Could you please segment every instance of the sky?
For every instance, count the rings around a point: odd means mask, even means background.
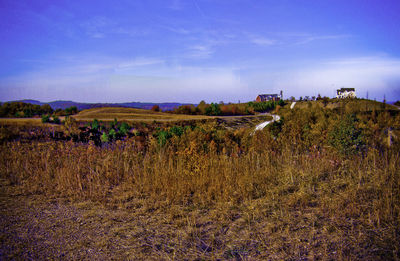
[[[113,1],[91,0],[74,1],[66,0],[0,0],[0,101],[34,99],[46,102],[57,100],[71,100],[79,102],[174,102],[197,103],[203,100],[207,102],[245,102],[255,100],[258,94],[279,93],[282,89],[284,98],[319,95],[334,97],[337,88],[355,88],[358,97],[392,101],[400,100],[400,0],[117,0]]]

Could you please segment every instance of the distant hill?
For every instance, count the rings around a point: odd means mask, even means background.
[[[191,105],[187,103],[145,103],[137,102],[115,103],[80,103],[72,101],[64,101],[60,100],[46,103],[35,100],[24,99],[26,100],[22,100],[10,101],[11,102],[21,102],[39,105],[49,104],[54,110],[59,109],[64,109],[72,106],[76,106],[80,111],[86,109],[106,107],[121,107],[132,108],[147,109],[151,109],[154,105],[158,105],[164,111],[174,110],[173,109],[182,105]]]
[[[41,101],[26,99],[23,100],[19,100],[9,101],[7,102],[20,102],[32,104],[37,105],[42,105],[46,103],[39,102]]]

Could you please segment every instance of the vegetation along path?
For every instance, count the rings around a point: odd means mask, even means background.
[[[267,125],[273,122],[278,121],[280,120],[280,116],[278,115],[265,114],[267,115],[271,115],[273,118],[272,120],[266,121],[261,123],[257,125],[256,126],[254,132],[260,130],[264,129]]]

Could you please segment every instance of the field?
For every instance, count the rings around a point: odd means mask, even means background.
[[[80,121],[90,121],[94,119],[105,121],[113,121],[116,117],[118,120],[129,121],[166,121],[189,120],[196,120],[207,119],[211,118],[207,116],[185,115],[172,114],[160,112],[156,112],[149,110],[131,108],[113,107],[106,107],[104,108],[97,108],[85,110],[81,112],[74,116],[74,118]]]
[[[282,120],[271,124],[262,131],[253,133],[254,124],[266,115],[247,118],[211,118],[205,121],[167,121],[163,124],[150,121],[133,126],[135,133],[142,133],[99,143],[64,140],[17,138],[3,140],[0,146],[1,186],[0,200],[1,210],[1,259],[68,259],[231,260],[398,260],[400,256],[400,139],[400,114],[381,105],[371,110],[360,110],[357,101],[348,101],[345,105],[332,109],[310,102],[291,110],[286,106],[277,110]],[[127,112],[140,115],[140,111],[122,111],[118,108],[101,111],[83,111],[80,119],[123,119]],[[110,133],[110,127],[92,127]],[[162,114],[150,112],[155,118]]]
[[[20,125],[37,126],[41,126],[43,125],[40,118],[0,118],[0,121],[1,125]]]
[[[95,119],[106,122],[110,122],[116,119],[120,121],[131,122],[171,122],[194,121],[211,121],[217,119],[227,127],[231,128],[246,127],[252,126],[263,121],[270,120],[270,116],[262,114],[246,116],[216,116],[196,115],[174,114],[170,113],[156,112],[149,110],[131,108],[113,107],[105,107],[103,108],[95,108],[82,111],[78,114],[73,116],[77,121],[85,122],[89,122]]]

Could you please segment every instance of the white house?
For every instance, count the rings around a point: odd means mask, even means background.
[[[356,98],[356,96],[355,89],[353,88],[342,88],[337,90],[337,96],[335,97],[340,98]]]

